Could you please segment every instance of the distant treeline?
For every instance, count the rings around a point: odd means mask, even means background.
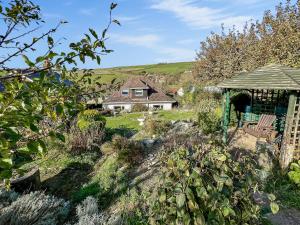
[[[254,23],[247,23],[242,31],[240,31],[234,28],[227,32],[222,26],[222,34],[212,33],[205,41],[201,42],[200,50],[197,54],[197,60],[194,71],[197,78],[204,80],[213,79],[222,79],[231,77],[236,73],[244,70],[249,71],[269,63],[278,63],[294,67],[300,67],[300,0],[293,4],[289,0],[284,4],[279,4],[273,14],[270,10],[265,12],[262,21],[257,21]]]

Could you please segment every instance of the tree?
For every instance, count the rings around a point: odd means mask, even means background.
[[[195,67],[194,73],[197,78],[204,79],[222,79],[232,77],[235,73],[243,71],[250,71],[269,63],[278,63],[294,67],[300,67],[300,31],[299,27],[300,9],[300,1],[298,0],[296,4],[291,4],[290,0],[287,0],[284,6],[282,3],[277,6],[274,14],[270,11],[266,11],[261,22],[251,23],[246,24],[243,31],[239,31],[234,28],[230,30],[226,33],[223,28],[221,34],[212,33],[205,41],[201,42],[200,50],[197,54],[197,61]]]
[[[57,52],[56,48],[59,41],[54,41],[53,34],[67,21],[62,21],[55,27],[44,33],[38,34],[39,26],[45,23],[42,19],[40,7],[29,0],[11,0],[5,3],[0,0],[1,31],[0,38],[0,52],[5,52],[0,58],[0,71],[4,74],[0,78],[0,85],[4,89],[0,94],[0,181],[5,181],[9,186],[9,180],[14,172],[19,172],[22,165],[32,160],[39,154],[43,154],[47,148],[44,139],[49,136],[64,141],[64,136],[61,132],[65,123],[54,123],[59,120],[66,121],[82,108],[80,100],[84,94],[88,94],[80,87],[76,81],[91,83],[91,70],[85,70],[81,79],[75,79],[78,74],[77,61],[84,63],[88,58],[100,64],[102,56],[113,51],[106,48],[105,43],[107,36],[107,32],[113,23],[120,25],[117,20],[112,19],[112,12],[118,4],[112,3],[110,7],[110,15],[107,27],[99,34],[91,28],[79,42],[69,44],[69,50],[65,52]],[[8,65],[21,56],[28,67],[24,70],[15,70]],[[44,54],[33,59],[31,55],[35,50],[36,44],[46,42],[47,50]],[[64,79],[74,79],[73,85],[66,85]],[[24,42],[24,37],[31,38],[31,42]],[[32,28],[36,24],[38,27]],[[49,126],[44,126],[46,122]]]

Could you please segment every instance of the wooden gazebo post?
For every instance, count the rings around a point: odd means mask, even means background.
[[[286,169],[289,165],[292,162],[295,148],[295,142],[297,135],[296,133],[294,134],[293,139],[292,137],[293,141],[291,144],[291,139],[292,129],[294,117],[296,100],[297,99],[296,94],[295,92],[291,92],[289,96],[289,101],[285,124],[284,133],[281,150],[280,153],[280,164],[282,169]],[[296,123],[298,123],[300,118],[296,118]],[[298,110],[297,117],[299,114],[299,108]],[[296,127],[298,127],[298,124],[296,124]],[[296,128],[294,132],[297,132]]]
[[[223,142],[226,144],[228,140],[228,129],[230,121],[230,89],[225,89],[224,95],[223,112]]]

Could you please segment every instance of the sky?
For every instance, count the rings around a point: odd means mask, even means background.
[[[228,29],[235,25],[237,29],[241,29],[246,21],[254,21],[262,18],[263,12],[268,9],[273,10],[280,0],[115,0],[118,6],[113,12],[113,18],[120,20],[121,26],[115,25],[109,30],[108,34],[107,47],[115,51],[103,57],[101,67],[108,67],[187,61],[191,61],[195,59],[196,53],[199,49],[201,41],[205,40],[208,35],[212,32],[220,32],[221,23]],[[43,27],[40,32],[56,24],[61,20],[69,21],[55,35],[55,39],[61,39],[63,44],[57,48],[63,50],[67,43],[80,40],[82,36],[90,27],[99,32],[103,30],[108,21],[109,4],[114,0],[34,0],[32,1],[40,5],[44,19],[47,23]],[[83,68],[92,68],[99,67],[96,63],[88,61],[86,64],[79,66]],[[43,46],[37,46],[38,52],[43,50]]]

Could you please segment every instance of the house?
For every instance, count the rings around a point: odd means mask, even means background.
[[[159,87],[149,80],[144,77],[132,77],[125,82],[118,91],[114,92],[111,96],[104,100],[103,105],[104,108],[114,110],[120,110],[131,111],[133,106],[136,104],[142,104],[146,106],[150,109],[155,109],[172,110],[173,105],[176,101],[172,98],[166,95]]]

